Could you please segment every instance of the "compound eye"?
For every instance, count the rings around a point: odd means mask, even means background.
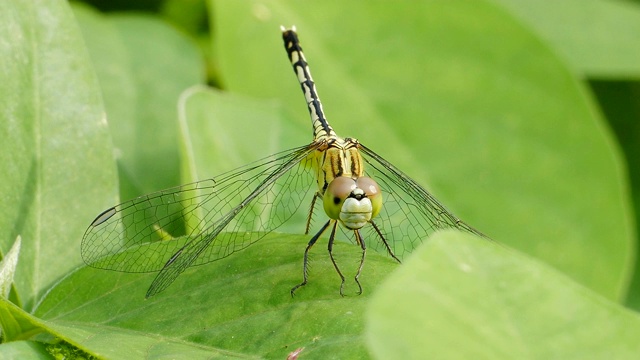
[[[356,181],[357,187],[363,190],[367,198],[369,198],[372,204],[372,218],[376,216],[382,208],[382,194],[378,185],[372,178],[366,177],[359,177]]]
[[[371,197],[380,195],[380,190],[378,184],[372,179],[368,177],[360,177],[356,180],[356,184],[358,188],[362,189],[365,193],[367,197]]]
[[[356,181],[348,177],[341,176],[333,179],[325,191],[323,198],[323,203],[325,211],[331,219],[339,219],[340,212],[345,199],[347,198],[356,187]]]

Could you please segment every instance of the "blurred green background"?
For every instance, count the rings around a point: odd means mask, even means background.
[[[594,357],[612,348],[620,359],[635,352],[640,304],[640,269],[637,243],[640,214],[640,4],[636,1],[370,1],[309,3],[301,1],[214,0],[108,1],[41,2],[0,5],[0,25],[5,41],[0,44],[2,131],[1,173],[0,246],[5,256],[19,234],[23,242],[10,299],[0,309],[5,339],[31,339],[26,334],[45,331],[88,352],[116,357],[133,354],[141,348],[206,357],[222,348],[218,355],[280,357],[304,345],[310,357],[334,354],[385,358],[407,348],[401,340],[390,347],[394,335],[407,339],[427,333],[434,357],[465,351],[467,357],[512,358],[516,355]],[[192,270],[163,295],[148,301],[140,299],[153,277],[97,271],[82,266],[78,247],[84,229],[99,212],[122,200],[197,179],[207,178],[270,154],[307,143],[312,137],[306,108],[282,46],[279,26],[296,26],[329,121],[340,136],[355,137],[423,185],[460,218],[512,251],[447,234],[438,238],[382,286],[382,279],[395,268],[383,257],[369,256],[365,272],[370,271],[364,296],[337,300],[332,270],[318,251],[316,286],[291,302],[285,288],[299,277],[298,267],[305,237],[268,238],[243,255]],[[402,310],[420,308],[420,325]],[[567,337],[549,340],[550,326]],[[464,349],[454,341],[478,340]],[[129,342],[114,351],[114,339]]]
[[[383,141],[430,142],[407,150],[394,158],[393,152],[376,150],[416,178],[426,180],[426,185],[457,214],[499,241],[514,234],[512,228],[527,229],[525,239],[510,245],[538,256],[563,269],[591,267],[591,274],[575,275],[607,283],[597,286],[635,308],[640,308],[640,277],[636,275],[636,239],[640,196],[637,191],[640,175],[636,159],[640,148],[638,86],[640,50],[636,37],[638,14],[637,4],[629,1],[567,1],[563,2],[491,1],[482,4],[464,3],[449,6],[436,2],[405,2],[393,7],[382,2],[320,5],[310,9],[302,2],[287,3],[288,11],[274,2],[188,1],[84,1],[105,15],[144,14],[161,19],[197,44],[206,68],[197,70],[176,61],[167,68],[167,76],[179,71],[204,72],[198,79],[221,89],[262,98],[279,98],[299,116],[305,115],[295,83],[268,69],[284,69],[288,64],[277,57],[281,51],[276,29],[264,25],[288,21],[297,25],[330,120],[342,136],[355,136],[374,149],[384,149]],[[123,198],[179,183],[174,172],[145,185],[147,167],[153,167],[153,157],[171,161],[171,154],[161,154],[163,147],[148,146],[144,141],[119,140],[114,133],[115,142],[130,143],[149,154],[128,167],[120,163],[121,175],[131,168],[132,193],[121,193]],[[154,132],[147,143],[172,141],[170,132],[161,136]],[[269,151],[299,145],[306,138],[283,143]],[[425,161],[425,171],[410,169],[414,161]],[[464,187],[441,174],[453,171]],[[453,163],[442,152],[466,157]],[[514,222],[504,230],[491,228],[504,221]],[[545,232],[539,217],[556,228]],[[583,236],[599,237],[595,244]],[[395,140],[380,140],[390,133]],[[87,41],[90,48],[101,41]],[[451,201],[464,204],[453,207]]]

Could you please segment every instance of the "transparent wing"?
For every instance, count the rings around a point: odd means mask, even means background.
[[[89,266],[125,272],[152,272],[162,270],[154,282],[157,292],[162,290],[189,266],[204,264],[223,258],[256,242],[294,217],[298,220],[293,222],[298,231],[303,231],[307,212],[295,213],[302,203],[309,204],[316,188],[308,157],[316,148],[315,144],[275,154],[214,178],[164,190],[130,200],[107,210],[98,216],[86,231],[82,241],[81,251],[83,259]]]
[[[376,225],[396,256],[401,259],[405,254],[409,253],[424,239],[438,229],[455,228],[482,236],[487,237],[463,222],[450,212],[425,189],[401,171],[368,148],[360,144],[360,149],[363,158],[366,163],[365,174],[377,181],[383,196],[383,207],[380,213],[373,221]],[[379,235],[373,227],[369,225],[360,230],[368,246],[381,251],[386,251]]]

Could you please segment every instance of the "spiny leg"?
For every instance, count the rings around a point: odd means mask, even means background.
[[[362,294],[362,287],[358,279],[361,273],[364,263],[366,251],[366,247],[364,241],[364,239],[362,239],[359,229],[354,231],[357,243],[361,246],[362,252],[362,254],[361,261],[354,279],[357,284],[359,288],[358,295]]]
[[[309,233],[311,225],[312,217],[315,205],[317,199],[321,198],[321,195],[317,192],[316,192],[312,200],[307,219],[305,231],[305,236]]]
[[[373,221],[370,221],[370,223],[373,227],[380,238],[384,244],[390,256],[394,259],[399,263],[401,263],[401,261],[396,257],[385,238],[377,226]]]
[[[304,253],[303,268],[303,281],[299,284],[293,287],[290,292],[292,297],[294,296],[294,292],[299,288],[307,284],[308,274],[308,254],[311,248],[322,234],[328,227],[332,220],[329,220],[312,238],[309,242],[306,248]],[[335,225],[334,228],[335,231]]]
[[[345,278],[341,272],[332,254],[332,250],[335,237],[335,234],[337,226],[337,222],[335,222],[329,239],[328,246],[328,250],[330,257],[331,260],[335,268],[341,279],[340,294],[340,295],[344,297],[343,290],[344,285],[345,281]]]

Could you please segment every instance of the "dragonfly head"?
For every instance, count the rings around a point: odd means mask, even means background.
[[[344,176],[340,176],[333,179],[325,191],[323,198],[323,203],[325,211],[331,219],[340,220],[347,228],[355,230],[361,228],[379,213],[382,207],[382,195],[377,184],[373,179],[366,177],[360,177],[356,179]]]

